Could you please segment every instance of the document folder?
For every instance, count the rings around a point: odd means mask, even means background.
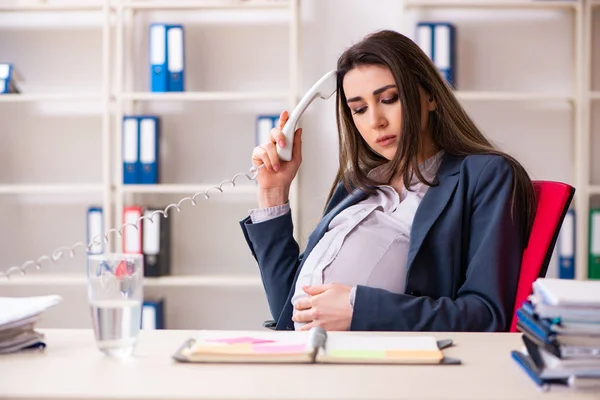
[[[560,279],[574,279],[575,275],[575,215],[575,210],[569,210],[565,216],[558,238],[558,253],[559,269],[558,274]]]
[[[153,208],[147,208],[144,212],[145,219],[143,221],[143,243],[144,265],[144,276],[151,277],[158,277],[170,274],[171,223],[172,218],[163,218],[161,214],[153,212],[163,209]],[[150,217],[153,222],[149,221]]]
[[[20,93],[17,82],[17,74],[13,64],[7,63],[0,63],[0,94]]]
[[[159,181],[159,119],[155,116],[138,116],[139,130],[139,135],[138,139],[139,145],[139,175],[138,184],[157,184]]]
[[[256,146],[263,144],[270,141],[270,133],[272,129],[276,127],[279,120],[279,115],[259,115],[256,120],[255,137],[255,142]]]
[[[137,230],[134,226],[126,226],[123,231],[123,252],[130,254],[142,254],[142,241],[143,223],[138,221],[142,215],[142,207],[136,206],[126,206],[123,210],[123,216],[124,224],[132,224],[137,226]]]
[[[94,244],[92,245],[88,254],[102,254],[104,251],[104,242],[103,237],[104,233],[103,224],[103,211],[101,207],[89,207],[87,214],[87,243],[85,244],[90,244],[94,240]]]
[[[150,64],[150,82],[151,92],[167,92],[168,90],[167,46],[167,25],[163,24],[155,23],[150,25],[150,38],[149,42]]]
[[[143,302],[141,324],[141,329],[146,330],[150,330],[165,329],[164,318],[164,299],[156,300],[148,300],[148,299]]]
[[[424,22],[417,23],[416,42],[423,51],[433,62],[443,77],[451,87],[456,88],[456,30],[453,24],[446,22]]]
[[[184,91],[185,83],[185,65],[185,52],[184,31],[182,25],[167,25],[167,46],[168,82],[168,86],[167,90],[171,92],[180,92]]]
[[[123,169],[123,184],[135,184],[139,183],[139,125],[138,118],[134,116],[125,116],[123,119],[123,132],[122,147]]]

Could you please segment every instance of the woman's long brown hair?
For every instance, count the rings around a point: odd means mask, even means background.
[[[513,171],[512,211],[514,216],[525,225],[525,238],[529,235],[534,218],[536,203],[533,185],[525,169],[512,157],[494,147],[481,132],[457,100],[451,88],[428,57],[415,42],[400,33],[389,30],[384,30],[369,35],[348,49],[340,56],[337,66],[337,102],[336,113],[339,141],[339,167],[328,197],[328,203],[341,180],[348,191],[358,187],[370,193],[377,183],[368,178],[367,174],[373,168],[389,161],[373,151],[362,138],[353,121],[351,110],[347,104],[342,84],[346,73],[356,67],[364,65],[377,65],[389,68],[397,84],[399,97],[402,107],[402,130],[398,147],[394,157],[389,163],[390,179],[399,177],[409,191],[412,173],[424,184],[431,185],[423,176],[418,166],[418,155],[422,153],[421,100],[420,87],[436,100],[436,109],[429,113],[429,125],[434,146],[438,149],[456,156],[465,156],[473,154],[488,154],[499,155],[507,159]]]

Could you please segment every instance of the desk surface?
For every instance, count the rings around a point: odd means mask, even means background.
[[[47,347],[44,352],[15,354],[0,356],[0,398],[41,399],[260,399],[475,399],[600,399],[600,393],[557,386],[543,393],[510,357],[510,350],[521,348],[520,334],[435,333],[438,339],[453,338],[455,346],[444,351],[447,356],[461,358],[463,365],[412,366],[318,365],[183,364],[174,362],[171,356],[184,340],[194,336],[194,331],[173,330],[157,331],[142,331],[134,357],[124,362],[108,358],[96,349],[92,330],[41,330],[46,336]]]

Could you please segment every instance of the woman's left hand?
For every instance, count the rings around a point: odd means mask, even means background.
[[[298,300],[295,305],[294,315],[291,319],[295,322],[305,322],[306,324],[300,330],[308,330],[315,326],[319,326],[329,331],[342,330],[349,330],[353,312],[349,299],[351,287],[339,284],[326,284],[320,285],[303,287],[304,292],[310,296]]]

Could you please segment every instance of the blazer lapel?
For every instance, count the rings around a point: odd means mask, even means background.
[[[451,155],[445,154],[437,174],[438,185],[429,187],[418,208],[413,221],[410,238],[410,242],[407,265],[407,271],[410,270],[415,257],[420,249],[427,234],[448,203],[451,197],[454,192],[458,182],[460,166],[462,159]]]
[[[327,230],[328,226],[335,216],[337,216],[340,212],[348,207],[353,205],[366,198],[368,196],[362,190],[357,189],[341,201],[323,217],[309,238],[306,246],[304,259],[306,259],[308,255],[313,248],[323,236]]]

